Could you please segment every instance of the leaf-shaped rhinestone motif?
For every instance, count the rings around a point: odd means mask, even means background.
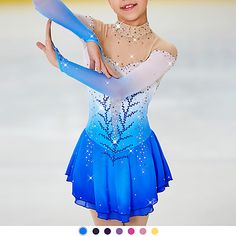
[[[104,113],[99,112],[98,114],[102,117],[102,122],[98,120],[101,130],[105,131],[105,134],[100,132],[97,134],[101,136],[105,139],[108,140],[111,145],[109,145],[103,142],[99,143],[108,149],[102,153],[106,155],[113,161],[113,165],[116,160],[119,159],[128,157],[127,155],[119,156],[118,152],[119,153],[128,149],[134,145],[130,144],[120,147],[119,145],[121,141],[133,137],[133,135],[127,133],[134,123],[135,122],[131,119],[134,114],[138,112],[138,110],[132,110],[130,109],[136,106],[141,102],[133,102],[134,98],[140,94],[144,94],[144,91],[139,91],[125,98],[126,103],[123,101],[120,102],[121,109],[120,113],[117,109],[115,113],[112,113],[112,118],[109,118],[108,113],[111,108],[111,102],[109,102],[109,96],[103,95],[103,99],[96,99],[96,101],[100,103],[103,107]],[[118,114],[118,120],[116,119]],[[112,122],[114,119],[114,123]],[[127,104],[127,106],[124,105]]]
[[[86,129],[89,136],[98,144],[103,147],[101,158],[105,156],[111,160],[114,165],[117,160],[129,157],[133,151],[136,145],[143,143],[150,133],[149,123],[147,117],[147,111],[149,103],[156,90],[160,83],[154,83],[153,85],[149,86],[142,90],[134,93],[121,100],[113,98],[89,88],[90,98],[90,107],[89,120]],[[105,57],[106,61],[113,67],[117,69],[122,76],[129,73],[131,69],[130,67],[134,68],[140,65],[140,62],[133,63],[126,67],[121,67],[113,64],[113,62],[109,58]],[[140,150],[141,153],[144,150]]]

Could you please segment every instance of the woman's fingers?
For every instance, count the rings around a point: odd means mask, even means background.
[[[43,43],[39,42],[36,43],[36,44],[38,48],[42,50],[44,53],[46,49],[46,47]]]
[[[50,43],[51,41],[51,22],[52,21],[48,20],[46,26],[46,43]]]
[[[90,59],[90,64],[89,68],[93,70],[95,70],[95,61],[92,59]]]
[[[54,46],[52,41],[51,34],[51,20],[48,20],[46,28],[46,33],[45,46],[43,43],[39,42],[36,43],[37,47],[42,50],[45,54],[49,62],[54,66],[58,68],[59,68],[59,65],[57,61],[56,54],[53,47]]]
[[[36,44],[39,49],[41,49],[45,54],[46,52],[46,50],[49,45],[50,45],[49,42],[51,37],[50,28],[50,23],[48,20],[46,28],[46,37],[45,44],[41,43],[42,42],[37,42]]]
[[[99,59],[96,59],[95,62],[95,71],[99,72],[100,74],[101,72],[101,63]]]
[[[46,35],[45,46],[43,43],[39,42],[36,43],[37,47],[42,50],[42,51],[46,53],[47,48],[48,49],[51,49],[52,45],[51,36],[51,21],[49,20],[47,21],[46,30]]]
[[[54,46],[52,39],[51,32],[51,25],[52,21],[50,20],[47,21],[46,32],[46,46],[49,50],[53,50],[53,46]]]
[[[49,40],[50,36],[48,35],[50,34],[49,31],[50,24],[49,19],[46,24],[45,38],[45,44],[47,47]]]
[[[105,75],[109,78],[111,77],[111,76],[107,70],[107,69],[104,64],[105,63],[101,62],[101,69]]]
[[[113,71],[108,64],[104,63],[105,66],[107,70],[110,75],[116,78],[119,78],[119,74],[118,73]]]

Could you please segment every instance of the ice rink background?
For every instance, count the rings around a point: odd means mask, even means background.
[[[235,225],[236,213],[235,165],[236,115],[235,107],[236,65],[236,34],[233,23],[236,22],[236,4],[156,4],[152,1],[149,7],[149,21],[154,31],[175,44],[179,52],[178,61],[175,66],[163,79],[149,108],[149,118],[151,126],[157,135],[173,174],[174,179],[164,193],[159,193],[159,201],[155,206],[155,211],[150,214],[148,225]],[[48,64],[43,54],[35,45],[36,40],[43,40],[46,20],[35,11],[31,5],[17,6],[0,6],[0,66],[1,70],[0,101],[0,225],[93,225],[89,210],[74,204],[74,199],[71,193],[71,183],[65,181],[65,171],[74,147],[82,130],[86,124],[88,116],[88,103],[87,88],[82,84],[64,75]],[[81,41],[72,34],[53,24],[53,37],[56,44],[68,58],[81,62]],[[106,22],[114,22],[116,18],[108,5],[75,4],[71,6],[74,11],[83,14],[89,14]]]

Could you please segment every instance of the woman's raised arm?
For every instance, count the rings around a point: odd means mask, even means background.
[[[88,27],[77,18],[72,12],[62,1],[58,0],[33,0],[34,5],[36,10],[49,19],[62,26],[73,32],[75,34],[80,38],[86,42],[94,41],[99,47],[102,54],[103,56],[103,51],[99,41],[95,33]]]
[[[159,82],[163,76],[174,64],[175,58],[168,53],[164,51],[158,50],[152,53],[146,61],[141,63],[138,67],[133,69],[127,76],[120,77],[119,79],[112,77],[108,79],[105,75],[89,69],[80,65],[70,61],[63,57],[60,53],[56,47],[54,47],[59,68],[62,72],[88,86],[97,91],[117,99],[122,99],[151,85],[155,82]]]

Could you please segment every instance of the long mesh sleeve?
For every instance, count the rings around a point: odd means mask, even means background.
[[[84,15],[79,13],[75,13],[75,15],[82,23],[88,27],[93,31],[95,31],[95,21],[96,21],[98,20],[94,18],[89,15]]]
[[[139,91],[161,79],[166,72],[172,67],[176,59],[166,52],[159,50],[153,52],[147,60],[141,63],[138,67],[133,69],[128,75],[120,77],[119,79],[112,77],[108,78],[102,73],[97,72],[70,61],[63,57],[56,47],[54,47],[59,67],[62,72],[86,85],[99,92],[118,99],[122,99],[130,95],[135,92]]]
[[[33,4],[34,4],[36,10],[49,19],[73,32],[75,34],[80,38],[86,42],[94,41],[99,47],[102,54],[103,54],[102,48],[98,39],[95,33],[87,26],[75,16],[72,12],[62,1],[58,0],[33,0]]]

